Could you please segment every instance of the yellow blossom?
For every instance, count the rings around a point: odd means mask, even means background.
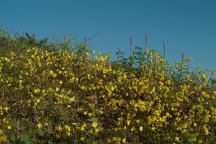
[[[86,123],[83,123],[81,127],[80,128],[81,131],[84,131],[86,127]]]
[[[50,69],[50,73],[49,71],[51,77],[56,78],[57,74],[53,72],[55,71],[51,70]]]
[[[34,89],[34,93],[36,93],[36,94],[40,92],[40,90],[41,89],[38,88]]]
[[[180,142],[179,137],[175,137],[175,141]]]
[[[140,126],[139,129],[141,133],[143,130],[143,126]]]
[[[43,124],[42,123],[38,123],[37,126],[38,128],[42,128],[43,126]]]
[[[122,141],[123,144],[127,143],[126,142],[126,138],[123,138]]]
[[[84,139],[86,138],[82,136],[80,139],[82,141],[86,140]]]
[[[93,128],[96,128],[98,124],[96,123],[98,122],[93,122],[92,125]]]
[[[11,128],[13,127],[9,125],[7,128],[9,130],[13,129]]]
[[[71,129],[69,125],[64,125],[64,127],[69,133],[71,130]]]

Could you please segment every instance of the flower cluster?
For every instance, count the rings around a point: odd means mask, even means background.
[[[146,71],[118,69],[114,66],[107,55],[103,55],[94,60],[90,60],[82,59],[74,53],[66,50],[60,51],[49,51],[43,48],[37,47],[26,48],[22,53],[13,49],[0,57],[0,143],[26,142],[49,143],[94,143],[184,143],[210,143],[216,141],[216,131],[215,127],[216,123],[216,87],[209,87],[209,77],[203,72],[186,74],[184,81],[174,78],[174,73],[165,69],[166,64],[164,59],[154,53],[149,54],[155,56],[148,64],[142,63],[140,67]]]

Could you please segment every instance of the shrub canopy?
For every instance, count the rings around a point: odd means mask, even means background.
[[[0,108],[0,143],[96,143],[214,143],[216,140],[216,91],[214,79],[210,78],[206,71],[201,70],[197,71],[192,70],[187,67],[187,63],[190,59],[184,59],[181,63],[177,63],[175,67],[170,66],[166,60],[155,51],[136,47],[129,57],[125,57],[118,51],[118,60],[112,61],[108,54],[100,55],[95,56],[84,42],[77,45],[72,45],[67,41],[63,43],[50,43],[47,38],[40,41],[36,40],[34,36],[27,34],[23,36],[13,36],[3,31],[0,34]]]

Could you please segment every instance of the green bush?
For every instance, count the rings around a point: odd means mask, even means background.
[[[69,43],[53,44],[46,39],[38,41],[32,36],[27,35],[14,37],[2,32],[0,36],[0,89],[1,93],[0,110],[0,142],[3,143],[214,143],[216,140],[216,132],[215,128],[216,122],[216,89],[214,85],[213,79],[210,79],[206,71],[201,71],[195,72],[186,66],[187,58],[183,63],[179,63],[176,67],[171,67],[164,58],[159,55],[156,51],[147,49],[143,52],[141,48],[136,48],[134,52],[127,58],[120,55],[118,61],[111,61],[110,55],[101,55],[96,58],[92,59],[90,50],[84,42],[69,48]]]

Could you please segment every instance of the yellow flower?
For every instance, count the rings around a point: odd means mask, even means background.
[[[93,122],[92,125],[93,128],[96,128],[98,124],[96,123],[98,122]]]
[[[58,126],[56,127],[57,131],[61,132],[63,129],[61,126]]]
[[[150,128],[154,131],[157,129],[154,127]]]
[[[175,141],[180,142],[179,137],[175,137]]]
[[[80,128],[81,131],[84,131],[86,126],[86,122],[85,124],[84,122]]]
[[[69,133],[71,131],[70,126],[66,125],[64,127]]]
[[[81,137],[80,140],[83,141],[85,140],[85,137]]]
[[[123,138],[122,141],[122,143],[126,143],[126,138]]]
[[[206,129],[206,126],[203,127],[205,135],[209,135],[209,131],[207,127]]]
[[[140,126],[139,129],[141,133],[143,130],[143,126]]]
[[[127,125],[129,126],[131,122],[130,120],[127,120]]]
[[[52,71],[51,69],[50,72],[49,72],[51,77],[56,78],[57,74]]]
[[[194,124],[193,124],[195,128],[197,125],[195,122]]]
[[[63,84],[62,80],[60,80],[59,83],[60,85]]]
[[[60,90],[57,86],[56,89],[57,92]]]
[[[36,94],[40,92],[40,90],[41,89],[38,88],[34,89],[34,93],[36,93]]]
[[[42,123],[38,123],[37,126],[38,128],[42,128],[43,124]]]
[[[75,101],[75,97],[74,96],[70,98],[69,99],[70,102],[74,102]]]
[[[6,128],[9,130],[13,129],[12,128],[10,125]]]
[[[137,124],[138,123],[139,125],[140,121],[141,120],[135,120]]]
[[[36,103],[39,103],[40,101],[39,97],[37,100],[36,98]]]
[[[137,129],[133,126],[131,129],[132,132],[136,130]]]
[[[88,113],[88,111],[86,111],[82,114],[87,115]]]
[[[10,109],[8,107],[4,107],[4,110],[7,111]]]

